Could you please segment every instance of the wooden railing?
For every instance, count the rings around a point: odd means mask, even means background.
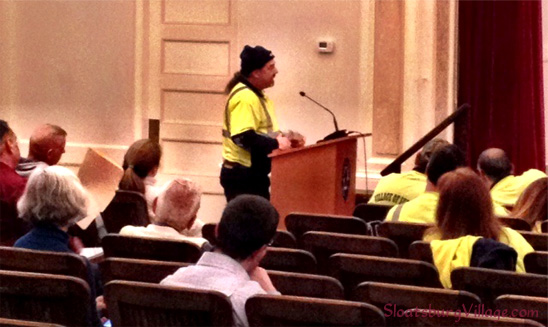
[[[415,153],[423,147],[427,143],[443,131],[446,127],[455,122],[456,119],[458,118],[470,109],[470,104],[462,104],[458,109],[439,124],[418,141],[401,154],[391,163],[385,168],[381,172],[382,177],[391,173],[401,173],[401,165]]]

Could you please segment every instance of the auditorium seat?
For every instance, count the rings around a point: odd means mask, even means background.
[[[507,310],[508,314],[516,313],[518,318],[525,318],[534,320],[548,326],[548,298],[542,297],[536,297],[516,295],[501,295],[495,299],[494,305],[496,310]]]
[[[492,307],[494,301],[498,296],[508,294],[547,297],[548,283],[548,276],[528,273],[519,273],[481,268],[461,267],[453,270],[451,276],[452,288],[458,290],[464,290],[478,295],[483,303],[488,307]]]
[[[528,222],[523,219],[519,218],[509,217],[497,217],[498,220],[503,224],[515,230],[522,231],[531,231],[531,227]]]
[[[147,226],[149,223],[147,204],[144,197],[141,193],[132,191],[117,190],[113,199],[101,214],[105,227],[108,233],[118,233],[123,227],[128,225],[139,226]]]
[[[361,219],[367,222],[378,221],[382,221],[385,219],[388,212],[392,207],[392,206],[376,204],[371,204],[363,203],[365,204],[360,204],[355,207],[352,215]]]
[[[524,263],[526,272],[531,273],[537,274],[548,275],[548,252],[542,251],[537,251],[530,253],[526,254],[524,258]]]
[[[70,276],[0,270],[0,316],[4,318],[35,321],[40,322],[47,322],[67,326],[87,326],[91,320],[89,315],[90,295],[89,287],[84,280]]]
[[[298,249],[284,248],[268,247],[266,254],[260,262],[260,266],[266,269],[305,273],[309,273],[313,274],[317,272],[317,263],[315,257],[309,252],[304,250]]]
[[[415,308],[446,310],[462,310],[464,305],[467,308],[481,303],[480,299],[474,294],[464,291],[406,285],[372,282],[365,282],[359,284],[353,292],[352,300],[373,304],[379,308],[384,309],[385,313]],[[387,318],[387,325],[392,326],[398,326],[400,321],[398,317],[391,316]]]
[[[363,303],[328,299],[324,299],[278,295],[256,295],[247,300],[245,308],[250,326],[385,326],[385,320],[381,310],[369,304]]]
[[[352,291],[359,283],[369,281],[411,285],[442,288],[436,268],[431,264],[421,261],[405,259],[346,254],[334,254],[329,259],[329,275],[341,281],[345,290],[347,298],[352,295]]]
[[[348,216],[327,215],[300,213],[290,213],[285,220],[287,230],[291,232],[298,240],[305,233],[309,231],[322,231],[349,234],[368,235],[368,228],[365,222],[359,218]]]
[[[168,275],[172,274],[180,268],[188,266],[188,263],[165,261],[160,261],[141,259],[117,258],[108,258],[99,264],[103,285],[113,280],[122,280],[143,282],[158,283]]]
[[[344,293],[342,284],[338,280],[331,277],[320,275],[306,274],[269,270],[268,274],[275,288],[281,293],[285,295],[289,295],[311,297],[335,299],[344,299]]]
[[[442,312],[435,310],[431,313],[422,309],[410,309],[408,313],[409,317],[397,318],[404,320],[402,325],[407,326],[463,326],[496,327],[542,327],[543,325],[533,320],[516,318],[500,317],[495,315],[477,314],[466,314],[462,312]]]
[[[64,327],[61,325],[44,322],[39,322],[27,320],[12,319],[4,318],[0,318],[0,327]]]
[[[193,243],[181,240],[158,239],[129,236],[124,236],[116,234],[108,234],[101,240],[105,258],[115,257],[169,261],[195,263],[201,256],[202,251],[199,246]]]
[[[85,260],[82,256],[72,253],[66,253],[46,251],[41,251],[9,247],[0,247],[0,269],[4,270],[28,272],[63,275],[75,277],[87,281],[88,277],[87,269]]]
[[[320,273],[327,273],[328,258],[335,253],[361,254],[366,255],[390,257],[398,257],[398,249],[395,243],[387,238],[370,236],[323,232],[311,231],[305,233],[299,240],[300,247],[312,253],[318,262],[318,268]]]
[[[429,242],[423,241],[415,241],[409,245],[408,254],[409,252],[409,258],[414,260],[418,260],[434,264],[433,254]]]
[[[377,231],[379,236],[388,238],[394,241],[398,246],[400,257],[405,258],[409,258],[408,249],[410,244],[415,241],[422,240],[424,232],[433,225],[402,222],[395,222],[385,221],[380,224]]]
[[[518,231],[527,241],[534,249],[536,251],[548,251],[548,234],[531,232],[532,231]]]
[[[233,322],[231,304],[228,298],[221,292],[201,290],[179,287],[128,281],[112,281],[105,285],[105,299],[113,326],[141,326],[145,327],[160,326],[231,326]]]
[[[275,235],[271,246],[275,247],[292,248],[296,248],[296,240],[294,236],[290,232],[282,230],[277,230]],[[202,237],[208,240],[212,245],[216,245],[215,233],[216,223],[206,223],[202,228]]]

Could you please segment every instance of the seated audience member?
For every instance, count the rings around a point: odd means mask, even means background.
[[[184,179],[175,179],[164,186],[160,192],[159,196],[154,200],[153,205],[154,217],[153,215],[152,223],[145,227],[137,226],[126,226],[121,229],[119,233],[121,235],[184,240],[192,242],[202,246],[207,240],[201,237],[201,229],[204,224],[196,219],[200,204],[201,192],[197,184],[190,180]]]
[[[477,174],[468,168],[460,168],[442,176],[438,182],[439,200],[436,212],[436,226],[431,229],[427,230],[423,239],[431,242],[432,251],[434,255],[434,261],[440,272],[440,279],[449,281],[451,269],[461,266],[470,266],[470,262],[474,260],[473,256],[476,249],[472,248],[479,239],[483,238],[497,241],[510,247],[517,252],[517,261],[514,268],[518,272],[525,272],[523,259],[526,254],[534,251],[530,244],[516,231],[508,227],[503,226],[494,215],[492,201],[488,189]],[[504,249],[495,245],[495,250],[507,253]],[[501,257],[510,257],[506,254]]]
[[[426,171],[427,177],[427,184],[424,192],[416,198],[408,202],[393,207],[387,214],[385,221],[398,221],[429,224],[435,222],[435,212],[439,196],[436,185],[438,180],[442,175],[459,167],[464,165],[464,155],[457,146],[450,144],[437,149],[430,158]]]
[[[15,168],[20,159],[20,153],[16,136],[6,121],[0,119],[0,244],[10,246],[20,237],[26,233],[30,228],[23,220],[17,218],[17,214],[16,203],[23,193],[27,180],[16,173]]]
[[[523,192],[516,203],[510,216],[516,218],[521,218],[527,221],[531,226],[533,231],[540,233],[541,231],[541,222],[548,219],[548,178],[544,177],[537,180],[530,184]]]
[[[28,178],[28,177],[36,167],[44,165],[56,165],[65,151],[66,138],[67,132],[57,125],[45,124],[38,127],[32,134],[29,140],[29,150],[27,158],[21,158],[16,168],[17,173],[22,176]]]
[[[491,196],[495,204],[511,209],[516,203],[519,197],[528,185],[536,180],[548,176],[543,172],[536,169],[531,169],[518,176],[512,175],[513,171],[513,166],[505,152],[501,149],[495,148],[490,148],[481,153],[478,159],[477,168],[484,182],[490,190]]]
[[[433,139],[427,143],[416,157],[415,162],[415,167],[411,171],[403,173],[392,173],[380,179],[368,203],[375,204],[379,204],[392,206],[401,204],[409,201],[417,197],[423,193],[426,187],[426,181],[427,179],[425,174],[427,165],[433,153],[438,149],[450,143],[441,139]]]
[[[278,294],[265,270],[258,265],[266,253],[268,244],[272,241],[278,224],[279,216],[275,208],[264,198],[253,195],[240,195],[228,203],[224,210],[216,231],[218,247],[214,252],[205,252],[196,265],[180,269],[163,280],[161,284],[219,291],[229,297],[233,307],[234,325],[239,326],[248,326],[245,310],[245,304],[248,298],[257,294]]]
[[[161,146],[156,142],[149,139],[142,139],[133,143],[129,148],[125,155],[123,164],[124,174],[119,184],[119,189],[122,190],[139,192],[145,196],[148,206],[149,216],[153,218],[152,203],[158,195],[159,189],[155,185],[156,182],[155,177],[158,171],[162,154]]]
[[[66,232],[70,226],[86,216],[88,200],[86,192],[75,175],[69,169],[59,166],[37,167],[29,178],[25,191],[17,205],[20,217],[33,224],[33,229],[15,242],[15,247],[44,251],[65,252],[73,252],[69,245],[69,236]],[[90,317],[90,325],[100,326],[100,321],[96,309],[95,303],[96,295],[103,293],[98,272],[97,266],[91,264],[86,260],[88,267],[88,278],[92,303]]]

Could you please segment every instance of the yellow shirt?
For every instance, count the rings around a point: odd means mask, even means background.
[[[482,237],[469,235],[460,238],[448,240],[433,240],[430,244],[436,268],[438,269],[440,281],[445,288],[452,288],[451,277],[451,272],[455,269],[461,267],[469,267],[471,259],[474,243]]]
[[[428,224],[435,224],[436,220],[435,218],[436,214],[437,205],[439,198],[439,194],[436,192],[424,192],[413,200],[397,206],[392,207],[386,216],[385,221],[397,221]],[[401,205],[401,210],[398,217],[393,216]]]
[[[226,115],[224,122],[223,129],[229,133],[230,137],[223,136],[223,150],[222,154],[223,158],[229,161],[238,163],[247,167],[251,167],[251,156],[250,152],[232,142],[231,136],[237,135],[249,130],[253,130],[259,134],[268,134],[279,130],[272,101],[265,95],[263,101],[250,89],[242,83],[238,83],[231,91],[231,95],[234,94],[230,99],[228,103]],[[245,87],[236,93],[234,92],[242,87]]]
[[[541,178],[548,177],[545,173],[536,169],[531,169],[518,176],[511,175],[504,178],[494,185],[491,189],[491,195],[495,204],[503,206],[514,206],[522,192],[533,182]]]
[[[424,192],[426,185],[426,175],[413,170],[405,173],[393,173],[383,177],[379,181],[368,203],[387,205],[398,205],[409,201],[417,197]]]

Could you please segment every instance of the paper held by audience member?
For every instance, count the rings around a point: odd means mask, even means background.
[[[86,154],[83,162],[78,172],[78,177],[83,185],[90,194],[90,203],[88,209],[88,216],[77,223],[79,227],[85,230],[94,220],[108,205],[114,197],[119,182],[123,174],[123,169],[115,162],[95,149],[89,148]]]

